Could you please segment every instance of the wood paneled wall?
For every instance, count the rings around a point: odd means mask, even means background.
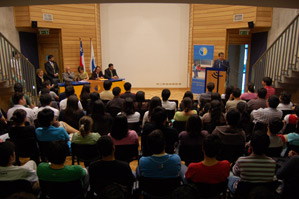
[[[15,13],[16,27],[31,27],[31,21],[37,21],[38,25],[38,28],[44,28],[61,29],[61,52],[63,68],[68,66],[71,67],[72,71],[77,72],[77,68],[80,63],[80,38],[82,39],[86,70],[89,72],[90,54],[90,39],[92,38],[95,57],[97,65],[101,66],[100,33],[100,9],[99,4],[69,4],[67,5],[45,5],[37,6],[15,7]],[[45,21],[43,19],[43,13],[52,14],[53,16],[53,22]],[[20,16],[24,16],[24,20]]]

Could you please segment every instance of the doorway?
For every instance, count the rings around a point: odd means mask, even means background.
[[[246,78],[247,65],[248,63],[247,61],[248,57],[248,44],[240,45],[231,45],[230,43],[228,50],[228,59],[230,63],[229,83],[229,85],[240,88],[242,92],[243,94],[245,90]]]

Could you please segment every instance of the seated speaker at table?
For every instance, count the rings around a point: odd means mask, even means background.
[[[108,67],[105,71],[105,78],[110,79],[118,79],[118,76],[115,69],[114,70],[114,66],[111,62],[108,66]]]

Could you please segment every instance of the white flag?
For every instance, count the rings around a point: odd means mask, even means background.
[[[95,68],[96,67],[94,53],[92,41],[91,39],[91,52],[90,67],[90,71],[92,72]]]

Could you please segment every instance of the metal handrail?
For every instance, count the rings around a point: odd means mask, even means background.
[[[0,57],[0,79],[3,81],[7,81],[9,86],[12,86],[17,83],[22,83],[24,92],[37,104],[37,95],[36,82],[35,67],[28,60],[0,31],[0,50],[1,48]]]

